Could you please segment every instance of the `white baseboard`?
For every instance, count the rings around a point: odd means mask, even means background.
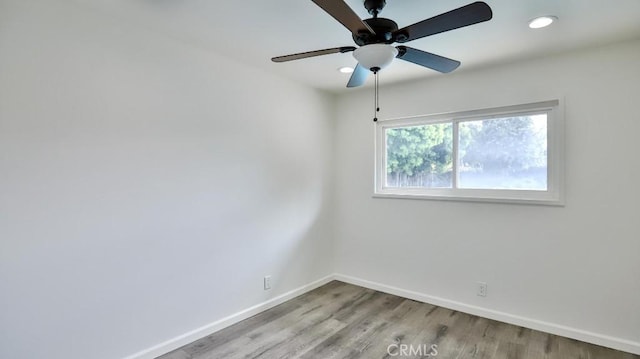
[[[471,305],[421,293],[403,289],[384,284],[344,275],[339,274],[335,274],[333,279],[375,290],[422,302],[470,314],[507,323],[557,335],[623,351],[635,354],[640,355],[640,343],[628,340],[591,332],[557,324],[524,317]]]
[[[127,357],[124,359],[152,359],[216,332],[257,314],[319,287],[331,281],[336,280],[418,301],[482,317],[557,335],[640,355],[640,343],[552,323],[542,321],[484,308],[400,288],[359,278],[338,274],[333,274],[300,287],[269,300],[189,332]]]
[[[201,327],[134,354],[127,357],[124,359],[152,359],[172,351],[199,339],[207,336],[257,314],[319,287],[334,280],[335,275],[330,275],[295,289],[271,299]]]

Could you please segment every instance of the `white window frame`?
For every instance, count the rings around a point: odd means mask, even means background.
[[[374,197],[391,198],[474,201],[508,203],[540,204],[562,206],[564,202],[563,190],[564,184],[564,121],[563,110],[559,100],[548,101],[486,109],[382,120],[375,123],[375,182]],[[521,116],[542,113],[547,113],[547,190],[489,189],[465,189],[457,188],[459,159],[457,151],[458,135],[458,124],[462,122],[498,118]],[[453,123],[453,188],[408,188],[386,187],[386,141],[385,130],[400,127],[426,125],[440,123]]]

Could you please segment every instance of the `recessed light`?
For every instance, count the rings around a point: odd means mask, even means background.
[[[550,25],[559,18],[552,16],[541,16],[533,19],[529,21],[529,27],[533,29],[537,29],[546,27]]]
[[[351,67],[342,67],[337,70],[340,72],[346,74],[353,73],[354,69]]]

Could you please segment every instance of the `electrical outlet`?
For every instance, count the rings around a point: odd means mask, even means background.
[[[271,288],[271,276],[269,275],[264,277],[264,290],[270,290]]]
[[[486,297],[487,295],[487,283],[485,282],[477,282],[477,295],[482,297]]]

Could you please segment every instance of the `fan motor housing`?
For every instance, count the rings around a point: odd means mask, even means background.
[[[393,33],[399,29],[397,23],[390,19],[373,17],[373,18],[362,20],[366,23],[375,31],[375,35],[365,30],[353,34],[353,39],[356,44],[360,46],[382,43],[389,44],[394,43]]]

